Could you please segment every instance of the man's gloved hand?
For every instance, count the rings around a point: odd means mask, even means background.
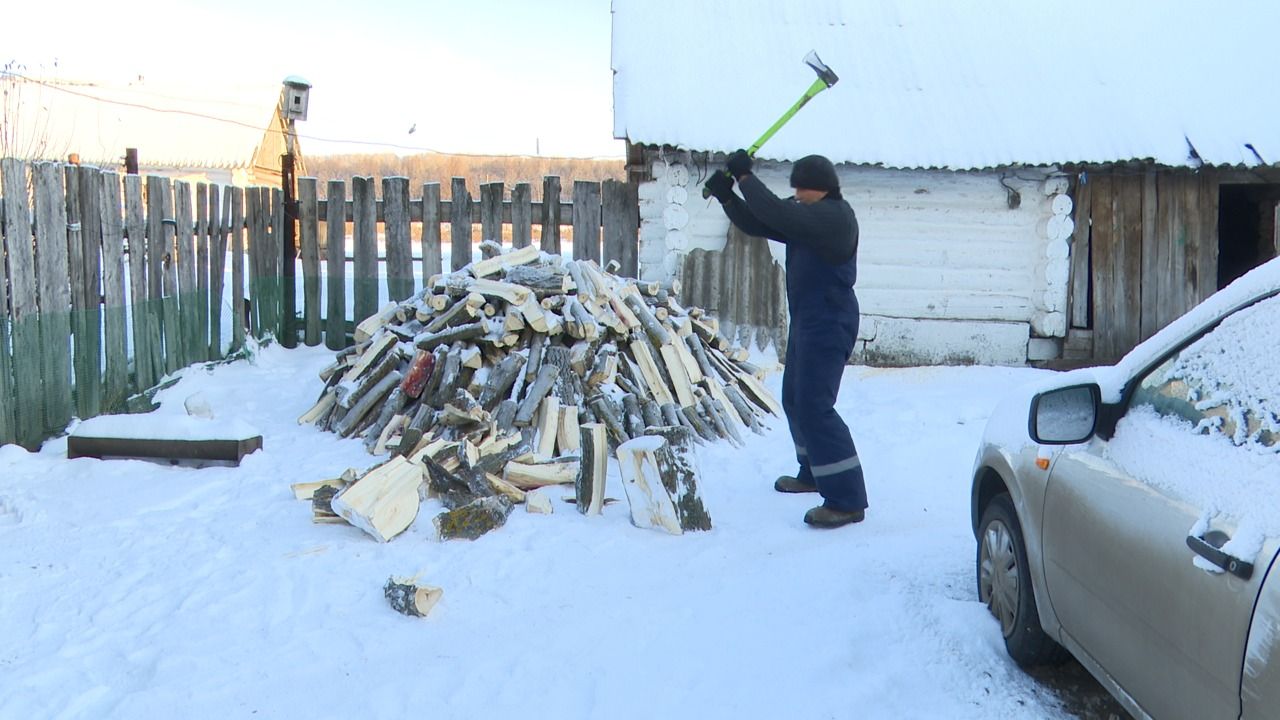
[[[706,182],[704,186],[710,194],[723,204],[729,202],[733,196],[732,188],[733,190],[734,181],[732,177],[724,172],[720,171],[714,171]]]
[[[752,171],[753,159],[745,150],[739,149],[730,155],[727,160],[726,167],[729,172],[735,179],[739,179]]]

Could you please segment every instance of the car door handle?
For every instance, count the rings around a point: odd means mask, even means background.
[[[1189,535],[1186,539],[1186,543],[1191,550],[1216,566],[1244,580],[1250,579],[1254,568],[1252,563],[1235,558],[1224,552],[1220,548],[1229,538],[1225,533],[1215,530],[1207,532],[1205,538]]]

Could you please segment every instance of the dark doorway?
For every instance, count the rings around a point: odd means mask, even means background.
[[[1276,255],[1276,231],[1275,222],[1277,201],[1280,201],[1280,185],[1260,184],[1224,184],[1220,185],[1218,231],[1218,288],[1222,288],[1237,278]]]

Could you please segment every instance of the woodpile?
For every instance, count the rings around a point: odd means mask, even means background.
[[[408,300],[390,304],[355,327],[354,343],[320,374],[326,385],[314,406],[298,419],[345,437],[360,437],[371,454],[389,454],[389,460],[360,475],[294,491],[311,498],[317,522],[348,521],[384,542],[408,526],[417,512],[408,508],[419,491],[441,500],[447,510],[434,522],[442,537],[474,537],[502,524],[514,505],[524,503],[528,492],[555,485],[571,485],[579,511],[593,515],[601,511],[609,456],[639,437],[642,451],[626,455],[637,477],[662,483],[661,472],[674,473],[668,495],[690,513],[649,523],[667,530],[709,528],[709,518],[692,510],[697,487],[685,461],[694,444],[723,440],[742,446],[746,431],[761,432],[764,415],[782,415],[780,406],[763,384],[763,372],[747,362],[747,352],[721,336],[715,317],[678,303],[679,286],[619,278],[591,261],[562,261],[531,246],[501,254],[492,252],[458,272],[431,278],[424,290]]]

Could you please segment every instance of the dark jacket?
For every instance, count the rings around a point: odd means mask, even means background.
[[[775,196],[755,175],[745,175],[738,184],[744,198],[735,196],[723,206],[730,220],[745,233],[781,242],[786,245],[786,280],[788,301],[793,326],[811,327],[849,313],[857,314],[857,304],[853,289],[856,279],[856,257],[859,231],[855,213],[846,201],[838,197],[829,197],[808,205]]]

